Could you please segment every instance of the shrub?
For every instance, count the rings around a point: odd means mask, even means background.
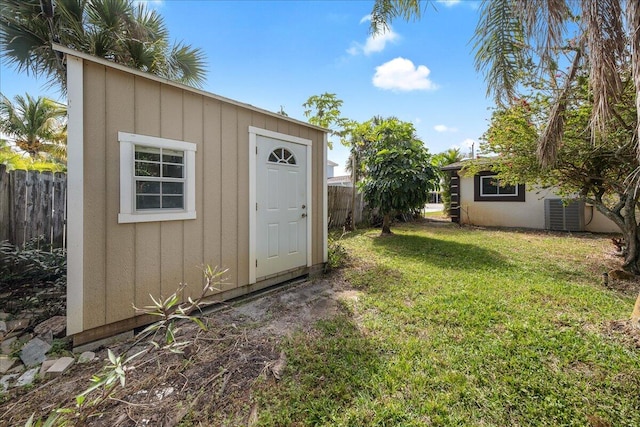
[[[51,246],[43,243],[44,238],[42,236],[28,240],[22,249],[5,240],[0,242],[0,277],[2,277],[2,284],[19,284],[28,282],[55,281],[64,280],[66,276],[67,261],[66,260],[66,250],[59,248],[51,248]]]

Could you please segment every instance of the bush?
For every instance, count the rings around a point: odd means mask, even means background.
[[[339,239],[329,237],[328,248],[328,260],[324,271],[330,271],[328,270],[339,268],[345,265],[348,255],[346,250],[340,243]]]
[[[43,244],[44,237],[40,237],[29,240],[22,249],[5,240],[0,242],[0,276],[2,279],[1,284],[19,284],[29,282],[56,281],[65,280],[67,267],[66,254],[66,250],[59,248],[52,248],[47,244]]]

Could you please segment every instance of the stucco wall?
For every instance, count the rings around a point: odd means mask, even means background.
[[[473,225],[539,229],[545,229],[544,198],[559,198],[551,189],[538,189],[526,186],[525,202],[498,202],[474,201],[474,180],[472,176],[460,176],[461,223]],[[605,233],[614,233],[619,231],[615,224],[591,206],[585,206],[585,231]]]
[[[323,263],[323,217],[324,131],[244,107],[206,94],[162,82],[100,63],[84,60],[83,67],[84,104],[83,179],[84,205],[82,303],[82,331],[133,317],[135,313],[132,304],[140,307],[151,304],[149,295],[168,297],[180,283],[189,283],[187,294],[198,294],[203,281],[201,266],[207,264],[229,269],[222,291],[248,285],[249,278],[249,125],[312,140],[312,158],[312,265]],[[118,224],[120,181],[118,132],[127,132],[196,143],[196,220]]]

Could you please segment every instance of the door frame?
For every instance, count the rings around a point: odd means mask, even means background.
[[[261,136],[282,141],[306,146],[306,183],[306,202],[308,214],[306,224],[306,234],[307,238],[306,251],[306,264],[309,268],[312,264],[312,220],[313,216],[312,199],[312,142],[311,140],[251,126],[249,126],[249,284],[256,284],[257,238],[257,214],[256,210],[257,196],[257,137]]]

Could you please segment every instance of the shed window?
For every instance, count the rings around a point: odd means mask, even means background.
[[[184,195],[185,185],[184,164],[185,156],[183,151],[135,145],[135,211],[159,209],[184,209]]]
[[[294,165],[296,164],[296,160],[294,155],[288,149],[282,148],[277,148],[272,151],[267,160],[271,163],[285,164]]]
[[[178,220],[194,219],[196,215],[195,208],[195,157],[196,145],[192,143],[148,136],[119,132],[120,148],[120,213],[117,220],[121,223]]]

